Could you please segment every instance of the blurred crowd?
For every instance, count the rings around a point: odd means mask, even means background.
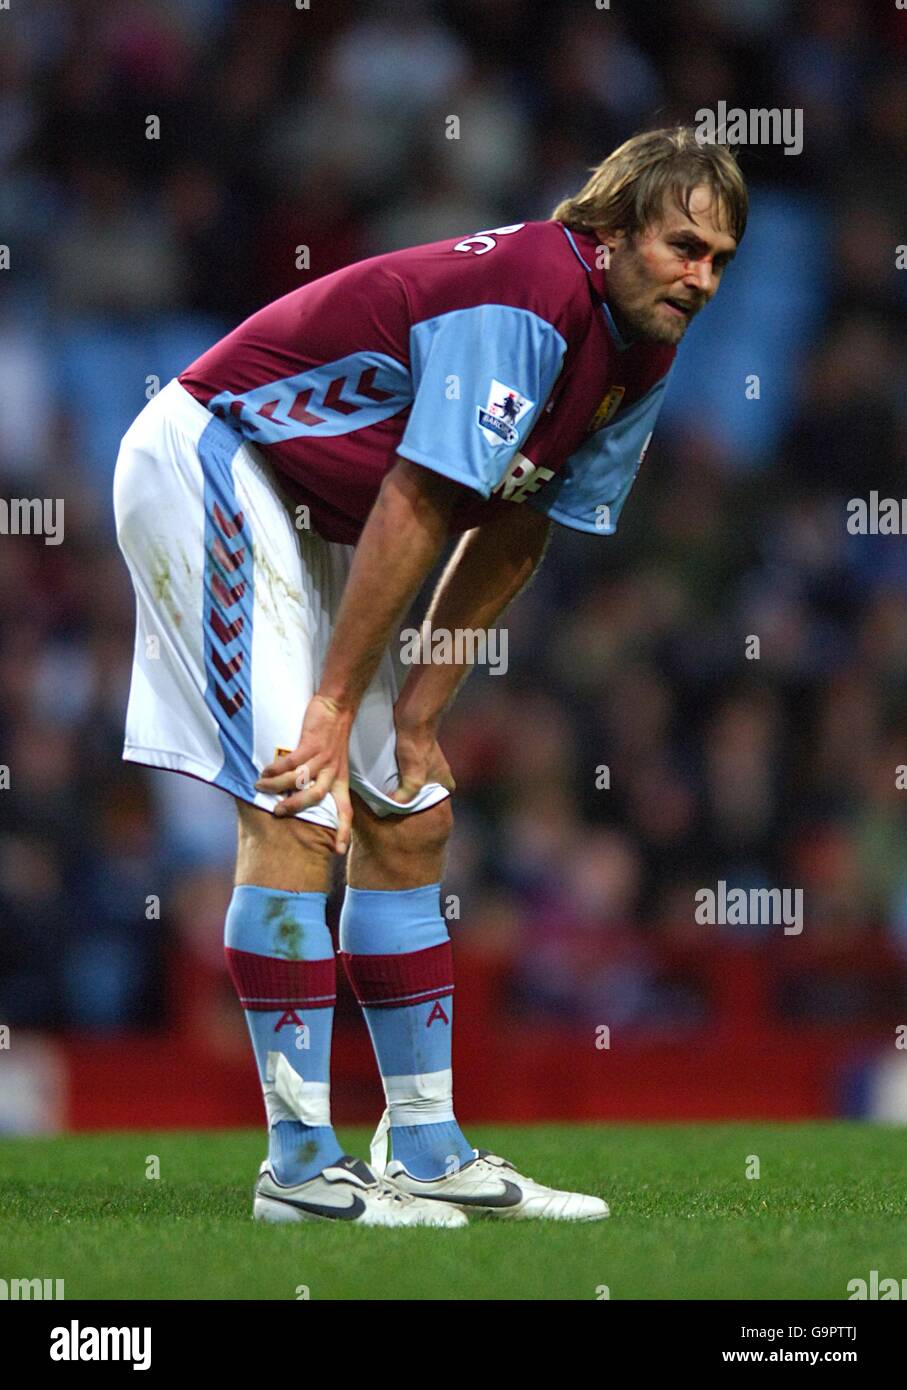
[[[546,215],[606,152],[641,126],[691,120],[706,105],[803,108],[804,152],[757,146],[740,152],[752,197],[752,225],[717,301],[688,334],[661,422],[615,539],[558,529],[539,575],[508,615],[510,673],[477,672],[466,685],[441,738],[458,782],[457,821],[446,882],[453,936],[506,961],[507,1006],[518,1015],[640,1023],[686,1004],[663,986],[658,953],[668,939],[778,939],[779,927],[697,927],[693,894],[712,885],[802,887],[811,939],[907,943],[907,786],[896,770],[907,762],[907,540],[847,531],[848,498],[907,494],[907,271],[896,264],[907,197],[907,11],[847,0],[663,0],[655,5],[533,4],[520,0],[313,0],[307,9],[287,0],[16,0],[0,17],[0,239],[10,256],[0,275],[0,496],[65,499],[65,543],[0,535],[0,802],[0,1022],[108,1030],[165,1019],[175,951],[217,973],[235,832],[229,798],[185,779],[120,763],[133,637],[132,591],[113,537],[110,487],[118,440],[151,390],[261,303],[355,259],[396,247]]]

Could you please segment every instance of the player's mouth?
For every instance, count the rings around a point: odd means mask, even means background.
[[[687,320],[691,319],[696,311],[696,306],[693,302],[672,298],[667,298],[662,301],[667,307],[673,316]]]

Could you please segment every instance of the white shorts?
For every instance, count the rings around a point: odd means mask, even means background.
[[[253,784],[278,751],[297,747],[305,710],[317,687],[352,558],[354,547],[328,542],[310,530],[295,528],[293,506],[283,497],[277,477],[262,455],[173,380],[149,402],[122,439],[113,484],[118,541],[130,571],[137,600],[137,628],[123,758],[195,776],[263,809],[273,810],[280,798],[256,790]],[[393,706],[406,672],[392,641],[360,706],[350,738],[350,785],[378,815],[419,813],[450,795],[439,783],[428,784],[405,806],[389,800],[398,783]],[[339,822],[334,798],[330,793],[320,803],[298,813],[299,818],[335,828]]]

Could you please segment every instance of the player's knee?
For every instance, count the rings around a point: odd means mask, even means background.
[[[448,797],[424,811],[407,817],[402,824],[402,838],[405,843],[411,844],[421,852],[442,851],[445,847],[453,826],[452,800]]]
[[[441,853],[444,849],[453,825],[453,815],[450,797],[423,811],[409,815],[393,816],[382,819],[370,813],[360,813],[358,806],[354,814],[353,834],[360,847],[370,853],[385,856],[423,856]]]

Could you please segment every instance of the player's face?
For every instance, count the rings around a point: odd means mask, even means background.
[[[610,249],[610,261],[607,272],[607,301],[619,330],[624,336],[673,345],[680,342],[690,321],[716,293],[724,269],[736,251],[736,239],[722,228],[720,211],[707,187],[699,186],[690,195],[690,216],[672,204],[666,208],[661,223],[649,226],[632,241],[625,233],[598,232],[600,241]]]

